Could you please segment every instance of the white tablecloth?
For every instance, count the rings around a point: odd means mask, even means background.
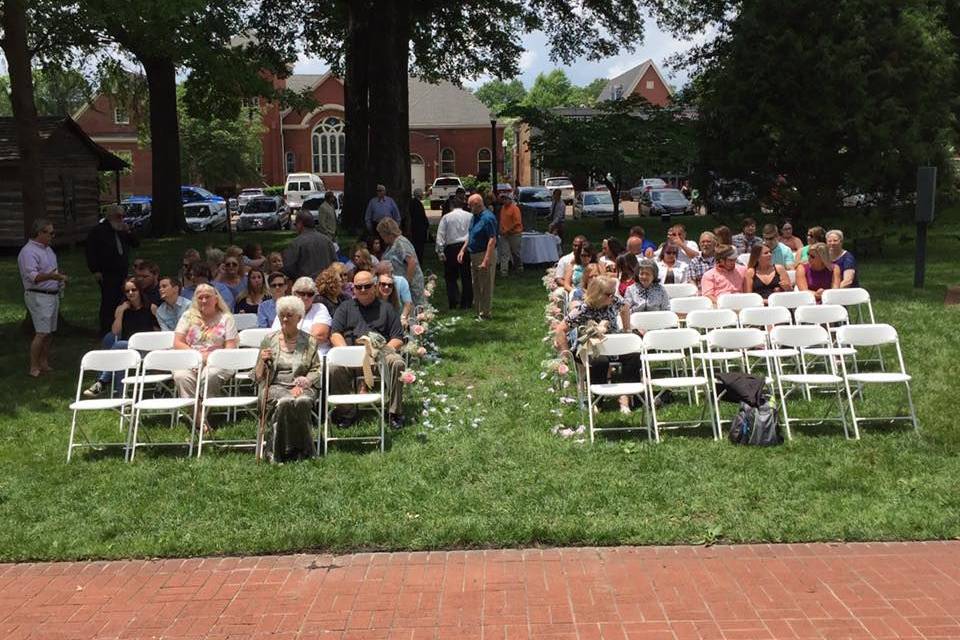
[[[554,263],[559,259],[559,253],[560,241],[559,237],[551,234],[525,232],[522,234],[521,251],[522,260],[524,264],[531,264]]]

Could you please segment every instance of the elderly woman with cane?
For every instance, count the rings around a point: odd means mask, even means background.
[[[281,462],[311,457],[314,453],[313,438],[311,431],[312,413],[318,394],[317,388],[321,377],[321,364],[316,338],[298,328],[306,310],[302,301],[297,296],[284,296],[277,301],[277,316],[280,323],[280,330],[263,339],[255,373],[260,386],[261,409],[260,416],[260,437],[263,443],[263,454],[268,461]]]

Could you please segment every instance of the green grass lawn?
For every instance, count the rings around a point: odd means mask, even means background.
[[[73,276],[62,311],[71,326],[57,337],[54,375],[34,382],[25,375],[27,338],[19,326],[24,313],[14,258],[8,255],[0,269],[0,337],[7,346],[0,360],[0,561],[286,552],[296,550],[422,549],[488,546],[956,538],[960,533],[960,438],[953,417],[958,357],[958,309],[942,306],[945,287],[957,278],[958,212],[954,210],[933,228],[927,289],[912,289],[912,245],[891,234],[885,258],[863,262],[861,281],[874,295],[877,317],[899,328],[922,427],[920,435],[905,427],[867,426],[860,442],[846,441],[839,426],[797,429],[792,442],[776,449],[752,449],[713,441],[705,431],[668,432],[660,445],[649,445],[641,435],[602,440],[591,446],[550,434],[554,424],[577,425],[576,406],[561,406],[540,375],[540,361],[549,356],[543,320],[544,293],[538,269],[496,284],[493,322],[479,325],[467,316],[450,324],[439,337],[442,361],[430,367],[408,396],[407,411],[417,422],[391,438],[385,455],[361,448],[339,449],[324,458],[283,466],[256,465],[250,452],[206,450],[200,462],[179,452],[140,451],[134,464],[124,464],[120,452],[82,452],[69,466],[64,459],[79,355],[97,344],[93,330],[98,300],[79,250],[60,252],[65,271]],[[172,271],[184,248],[223,237],[195,237],[147,243],[142,252]],[[901,409],[900,393],[874,392],[868,398],[870,411]],[[597,240],[608,233],[597,221],[570,224],[569,235],[581,230]],[[283,246],[284,233],[257,235],[268,246]],[[116,422],[101,421],[96,431],[116,437]],[[663,237],[660,221],[646,220],[650,237]],[[712,220],[690,219],[691,228],[713,226]],[[445,307],[442,284],[435,301]],[[249,421],[230,430],[251,429]]]

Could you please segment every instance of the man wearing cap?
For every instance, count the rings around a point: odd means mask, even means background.
[[[67,277],[59,272],[57,257],[50,245],[55,235],[53,224],[44,219],[34,220],[32,237],[21,250],[18,256],[18,265],[24,292],[25,303],[34,325],[35,335],[30,346],[30,362],[29,375],[33,378],[50,371],[49,356],[52,334],[57,328],[59,304],[59,296],[62,286],[67,282]]]
[[[464,263],[468,251],[471,268],[471,275],[477,319],[486,320],[491,319],[492,300],[496,270],[494,261],[496,249],[498,228],[496,217],[484,204],[483,197],[478,194],[472,194],[467,202],[473,216],[467,239],[464,243],[458,256],[458,262]]]
[[[501,239],[498,245],[498,258],[501,275],[506,277],[511,260],[514,270],[519,273],[523,273],[523,266],[521,254],[521,249],[523,228],[520,209],[514,202],[511,194],[505,193],[500,195],[501,206],[499,228]]]

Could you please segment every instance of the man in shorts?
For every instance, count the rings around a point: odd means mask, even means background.
[[[61,289],[67,281],[67,277],[59,272],[56,255],[50,245],[55,235],[52,223],[44,219],[34,221],[31,238],[18,254],[18,265],[24,290],[25,303],[33,322],[35,334],[30,347],[30,361],[29,376],[36,377],[50,371],[49,356],[52,334],[57,328],[60,293]]]

